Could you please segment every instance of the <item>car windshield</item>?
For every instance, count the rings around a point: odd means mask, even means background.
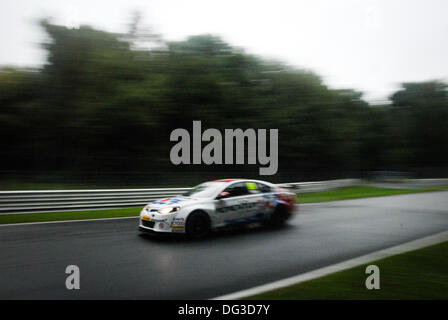
[[[197,186],[183,194],[183,196],[189,197],[202,198],[210,198],[214,196],[215,196],[218,191],[222,186],[222,184],[218,183],[204,183]]]

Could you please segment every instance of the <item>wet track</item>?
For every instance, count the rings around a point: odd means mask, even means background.
[[[247,228],[243,230],[220,232],[200,241],[190,241],[183,239],[144,237],[138,235],[136,219],[5,226],[0,226],[0,299],[206,299],[288,277],[442,231],[448,230],[448,191],[345,201],[300,206],[300,212],[283,229]],[[67,290],[65,286],[65,267],[71,264],[79,265],[81,276],[81,290]]]

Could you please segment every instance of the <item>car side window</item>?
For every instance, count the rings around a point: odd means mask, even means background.
[[[229,194],[224,197],[227,198],[239,196],[246,195],[249,193],[245,183],[241,182],[238,182],[226,188],[223,192],[227,192]]]
[[[268,193],[272,191],[270,187],[267,185],[260,183],[256,182],[257,186],[260,191],[260,192],[264,193]]]

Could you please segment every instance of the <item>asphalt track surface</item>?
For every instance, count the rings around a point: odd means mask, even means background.
[[[0,299],[207,299],[256,286],[309,271],[382,249],[443,231],[448,230],[448,191],[342,201],[299,206],[299,214],[294,216],[284,228],[274,230],[258,227],[216,233],[202,240],[192,241],[180,238],[144,237],[137,232],[137,219],[0,226]],[[72,264],[80,266],[80,290],[67,290],[65,286],[65,267]]]

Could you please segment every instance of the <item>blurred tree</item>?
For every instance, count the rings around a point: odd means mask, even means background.
[[[135,13],[126,34],[109,33],[85,26],[75,29],[54,25],[45,20],[40,23],[51,39],[44,45],[48,52],[48,62],[39,70],[4,68],[0,70],[0,142],[4,170],[30,171],[35,173],[66,171],[85,176],[95,174],[106,175],[108,171],[136,182],[142,173],[149,172],[153,184],[181,174],[202,174],[201,179],[222,175],[225,170],[241,176],[257,176],[259,166],[173,166],[168,158],[172,144],[168,138],[176,127],[191,130],[193,120],[201,120],[205,128],[279,128],[279,180],[313,179],[360,175],[363,171],[390,168],[408,170],[418,167],[444,167],[447,149],[447,86],[444,82],[407,83],[391,97],[392,105],[371,107],[363,100],[361,93],[353,90],[336,90],[328,88],[317,74],[309,71],[297,69],[276,61],[268,61],[232,47],[217,36],[203,35],[189,37],[184,41],[166,42],[150,28],[143,27],[140,14]]]
[[[392,113],[394,121],[394,125],[401,138],[393,148],[397,150],[401,150],[406,152],[402,161],[410,167],[439,167],[446,166],[446,158],[448,154],[448,125],[448,85],[437,80],[429,82],[415,83],[403,83],[403,89],[393,94],[391,97],[393,108]]]

